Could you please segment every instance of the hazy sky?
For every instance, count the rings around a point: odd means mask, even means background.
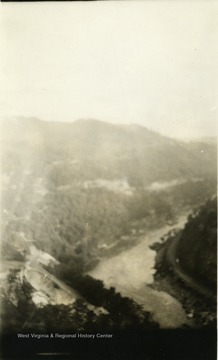
[[[101,2],[1,3],[1,44],[2,70],[0,110],[3,115],[9,116],[13,115],[34,116],[45,120],[72,121],[82,118],[92,118],[117,123],[138,123],[170,136],[181,137],[212,135],[216,133],[218,82],[218,1],[172,1],[117,1]]]

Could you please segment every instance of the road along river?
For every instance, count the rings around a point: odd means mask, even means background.
[[[154,243],[160,241],[161,237],[173,229],[179,229],[183,228],[186,222],[187,216],[183,215],[179,219],[176,226],[169,226],[167,225],[157,230],[153,231],[142,237],[140,243],[136,245],[136,246],[110,258],[106,258],[102,259],[95,269],[89,272],[89,275],[94,278],[102,280],[106,287],[113,287],[124,296],[131,298],[139,304],[143,306],[144,309],[151,312],[154,318],[159,324],[161,328],[177,328],[185,324],[190,324],[190,320],[187,319],[186,314],[179,301],[166,292],[153,289],[149,286],[153,283],[153,276],[155,272],[154,268],[156,252],[148,247]]]

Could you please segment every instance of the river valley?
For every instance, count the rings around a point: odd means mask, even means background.
[[[188,320],[186,314],[179,301],[166,292],[156,290],[152,288],[155,261],[156,252],[150,249],[150,245],[156,242],[160,241],[161,237],[173,229],[179,229],[183,228],[187,218],[187,215],[183,215],[178,220],[177,224],[174,226],[167,225],[146,235],[142,236],[140,243],[136,246],[110,258],[105,258],[97,265],[95,269],[89,272],[89,275],[95,278],[103,281],[106,287],[113,287],[124,296],[130,297],[139,304],[143,306],[146,311],[150,311],[152,313],[154,320],[158,322],[161,328],[177,328],[185,324],[190,325],[190,320]]]
[[[158,230],[150,231],[145,235],[141,235],[135,246],[110,257],[103,257],[98,265],[88,274],[94,278],[102,280],[104,284],[107,288],[114,287],[122,296],[130,298],[143,307],[145,311],[151,312],[154,320],[159,323],[160,328],[177,328],[185,325],[191,325],[191,321],[188,318],[180,302],[172,296],[166,292],[156,290],[152,286],[154,280],[155,268],[154,270],[156,252],[149,247],[154,243],[159,242],[162,237],[170,231],[183,228],[187,218],[187,214],[179,218],[176,225],[166,225]],[[31,245],[30,250],[25,263],[10,261],[5,262],[3,267],[5,270],[15,268],[25,269],[20,276],[24,275],[27,281],[32,285],[35,290],[33,294],[33,300],[37,306],[42,306],[48,303],[59,304],[69,304],[81,295],[68,287],[64,283],[44,270],[39,263],[49,261],[57,261],[48,254],[38,250],[35,246]]]

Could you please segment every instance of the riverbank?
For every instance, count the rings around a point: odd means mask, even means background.
[[[101,259],[100,263],[94,269],[88,273],[92,277],[103,281],[106,287],[113,287],[122,295],[130,298],[140,305],[147,311],[151,312],[154,320],[158,322],[161,328],[178,328],[192,325],[191,319],[188,319],[185,311],[179,301],[167,291],[156,289],[153,286],[155,271],[155,262],[156,252],[151,247],[152,244],[160,240],[165,234],[174,229],[183,227],[186,221],[186,216],[182,215],[178,220],[176,225],[167,225],[157,230],[151,231],[147,234],[140,237],[134,247],[125,250],[117,255],[107,258]]]
[[[154,282],[151,287],[160,291],[165,291],[173,296],[181,303],[187,314],[188,318],[193,320],[194,327],[198,328],[207,327],[216,327],[216,299],[206,288],[202,286],[182,271],[179,265],[178,261],[175,257],[175,248],[176,244],[179,240],[180,234],[178,233],[171,236],[162,244],[158,243],[152,245],[152,249],[156,251],[155,267],[156,271],[154,277]]]

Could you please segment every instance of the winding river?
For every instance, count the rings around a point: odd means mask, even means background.
[[[122,296],[126,296],[131,298],[139,304],[143,306],[145,310],[149,311],[152,313],[154,320],[158,322],[161,328],[177,328],[184,324],[190,324],[190,320],[188,320],[185,312],[180,302],[166,292],[156,290],[149,286],[153,283],[155,270],[154,268],[156,252],[150,249],[150,245],[160,240],[161,237],[173,229],[179,229],[183,228],[187,218],[187,215],[183,215],[179,219],[176,226],[169,226],[167,225],[157,230],[150,232],[146,235],[141,237],[141,241],[136,246],[110,258],[103,258],[96,268],[88,273],[92,277],[103,281],[106,287],[115,287],[117,291],[121,293]]]

